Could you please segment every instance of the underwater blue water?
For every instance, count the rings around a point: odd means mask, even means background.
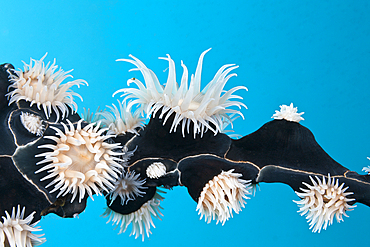
[[[337,161],[350,169],[361,173],[362,167],[369,165],[370,146],[370,11],[369,1],[207,1],[64,1],[2,1],[0,5],[0,63],[10,62],[17,68],[23,67],[22,60],[28,63],[30,57],[39,59],[48,51],[47,62],[57,58],[57,62],[64,70],[75,69],[72,73],[75,79],[85,79],[90,86],[74,90],[83,97],[83,102],[76,100],[81,114],[84,107],[94,109],[117,102],[118,97],[112,98],[112,93],[125,86],[127,79],[134,77],[141,78],[138,72],[127,72],[133,65],[114,61],[132,54],[137,57],[156,73],[162,83],[166,82],[168,62],[156,59],[169,53],[177,64],[178,82],[182,73],[180,61],[184,61],[190,72],[194,74],[199,55],[205,50],[212,47],[211,51],[205,56],[202,77],[203,87],[223,64],[234,63],[240,66],[236,71],[238,77],[231,78],[226,88],[242,85],[248,86],[249,92],[240,91],[249,110],[242,109],[245,119],[235,120],[234,129],[237,134],[246,135],[256,130],[268,121],[281,104],[293,104],[304,112],[302,124],[310,129],[323,149]],[[370,209],[360,203],[341,224],[335,223],[319,234],[314,234],[309,230],[305,218],[297,214],[298,207],[292,200],[299,199],[290,187],[282,184],[261,184],[255,196],[248,200],[246,208],[223,226],[200,221],[196,211],[196,204],[187,193],[186,188],[175,188],[167,193],[162,204],[164,208],[162,221],[156,220],[152,235],[144,242],[129,236],[129,231],[120,235],[100,215],[104,212],[105,202],[104,197],[95,197],[95,202],[89,199],[86,211],[76,219],[63,219],[53,215],[45,216],[39,224],[48,241],[42,247],[73,246],[247,246],[358,246],[367,244],[370,227]]]

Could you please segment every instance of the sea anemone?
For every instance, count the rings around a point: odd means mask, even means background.
[[[298,110],[297,107],[293,107],[293,103],[291,103],[290,106],[284,105],[280,105],[280,111],[275,110],[275,114],[271,117],[278,120],[283,119],[288,120],[286,121],[298,122],[305,119],[300,116],[305,112],[297,113]]]
[[[166,167],[163,163],[159,162],[153,162],[146,170],[146,174],[149,178],[154,179],[156,179],[165,175],[166,173]]]
[[[190,85],[188,88],[188,71],[186,66],[181,62],[183,70],[180,87],[176,81],[175,63],[170,56],[160,58],[169,62],[169,71],[166,86],[161,85],[158,79],[152,70],[148,69],[141,61],[130,54],[131,59],[119,59],[116,61],[125,61],[134,64],[137,68],[131,70],[139,70],[143,75],[146,86],[136,78],[128,80],[128,85],[132,82],[136,84],[139,88],[124,88],[115,92],[113,96],[118,93],[124,93],[121,97],[126,95],[126,100],[131,98],[135,99],[127,105],[129,110],[133,104],[139,104],[141,110],[146,112],[148,115],[153,114],[153,117],[161,108],[160,118],[164,118],[163,126],[173,112],[175,115],[170,131],[175,132],[181,123],[182,135],[185,136],[185,129],[190,134],[190,124],[193,123],[193,129],[194,137],[199,133],[202,135],[209,128],[215,135],[221,131],[221,127],[225,121],[233,122],[229,114],[237,114],[244,118],[241,112],[237,110],[229,109],[229,107],[235,106],[239,108],[246,107],[243,103],[236,101],[230,99],[242,99],[241,97],[233,94],[237,90],[243,89],[248,90],[243,86],[235,87],[226,92],[223,89],[227,81],[237,74],[229,74],[229,72],[237,68],[234,64],[230,64],[222,66],[211,81],[207,85],[201,92],[201,77],[203,57],[210,50],[206,50],[201,55],[196,70],[195,75],[191,75]]]
[[[85,195],[85,191],[92,198],[92,190],[97,194],[101,194],[99,190],[104,190],[108,192],[114,188],[113,183],[121,172],[123,160],[121,156],[125,155],[119,143],[111,144],[104,141],[112,136],[106,135],[102,135],[107,129],[99,129],[99,123],[95,128],[92,124],[86,125],[83,129],[81,125],[83,120],[78,121],[76,129],[68,119],[69,127],[63,122],[64,132],[53,126],[49,127],[56,131],[56,136],[45,136],[44,138],[52,140],[55,144],[48,144],[39,146],[39,148],[44,148],[51,149],[53,152],[47,152],[36,155],[36,157],[46,157],[41,161],[36,164],[38,165],[49,163],[38,170],[37,173],[47,170],[49,174],[41,179],[41,181],[52,178],[54,179],[45,187],[47,188],[54,185],[54,189],[50,193],[60,190],[57,197],[64,196],[69,192],[73,194],[72,203],[79,191],[79,202]],[[120,148],[121,152],[115,151]]]
[[[110,195],[111,205],[115,199],[119,196],[121,199],[121,204],[123,205],[127,203],[127,202],[131,200],[135,200],[136,197],[141,196],[146,193],[145,192],[141,190],[148,188],[143,186],[145,183],[145,179],[140,179],[140,174],[135,175],[135,171],[131,172],[123,172],[118,180],[114,182],[114,188],[110,193]]]
[[[63,119],[69,115],[69,106],[75,113],[77,110],[77,105],[74,101],[74,96],[78,97],[82,100],[81,96],[69,89],[76,84],[79,87],[84,84],[88,85],[86,81],[82,80],[76,80],[61,84],[65,79],[72,76],[68,74],[73,70],[64,72],[60,67],[58,71],[56,71],[58,67],[55,63],[55,58],[53,64],[50,65],[50,61],[46,66],[43,61],[47,54],[47,52],[39,61],[31,58],[30,65],[24,63],[24,71],[20,70],[14,70],[14,74],[10,73],[10,81],[12,84],[8,87],[8,91],[13,88],[15,89],[6,94],[10,104],[23,100],[30,102],[30,106],[36,104],[40,111],[42,105],[46,118],[50,117],[52,110],[56,113],[57,117],[56,123],[58,121],[61,113]]]
[[[115,230],[119,225],[120,229],[119,234],[125,232],[130,224],[132,224],[132,228],[130,236],[135,234],[135,240],[140,235],[142,235],[142,240],[143,242],[146,234],[148,238],[151,233],[150,229],[152,225],[155,228],[153,221],[153,217],[161,220],[160,216],[164,216],[160,211],[160,209],[164,209],[160,206],[160,202],[164,199],[159,193],[165,193],[158,188],[153,198],[142,205],[140,209],[132,213],[125,215],[118,213],[114,211],[109,208],[106,209],[103,215],[105,217],[109,217],[107,223],[111,222],[116,225]]]
[[[197,210],[201,220],[204,216],[206,222],[209,223],[213,220],[217,220],[216,224],[221,221],[223,226],[230,217],[233,217],[232,211],[239,213],[246,203],[243,199],[251,199],[246,195],[251,195],[252,188],[250,180],[246,181],[241,179],[242,174],[234,173],[234,168],[226,172],[222,171],[219,175],[216,176],[205,185],[198,200]]]
[[[3,216],[3,222],[0,221],[0,246],[2,247],[6,246],[15,247],[30,247],[40,245],[47,240],[44,238],[40,238],[45,234],[37,235],[31,232],[42,231],[37,225],[39,221],[31,224],[33,217],[36,212],[32,213],[24,219],[25,210],[24,206],[21,212],[19,204],[16,210],[13,206],[11,217],[7,211],[5,211],[6,217]]]
[[[339,186],[339,179],[331,178],[329,174],[326,182],[325,177],[323,175],[322,181],[316,176],[317,183],[310,175],[310,178],[312,185],[302,182],[308,189],[300,188],[302,192],[295,192],[302,200],[298,201],[293,201],[301,208],[298,212],[302,216],[306,214],[306,218],[313,232],[320,232],[322,228],[326,230],[327,226],[333,223],[334,215],[336,218],[338,223],[343,221],[343,215],[347,217],[346,211],[352,211],[355,205],[349,205],[348,202],[354,201],[354,198],[350,198],[346,197],[354,193],[352,192],[344,192],[349,188],[347,187],[343,189],[344,183]]]
[[[143,128],[144,124],[144,119],[140,117],[140,108],[133,114],[127,109],[126,101],[118,101],[118,108],[112,103],[113,107],[107,106],[112,112],[105,111],[96,113],[97,116],[101,117],[101,121],[103,126],[110,128],[108,134],[116,134],[114,135],[124,134],[128,132],[138,135],[137,128]]]
[[[25,129],[31,133],[37,135],[35,136],[40,136],[42,135],[44,130],[45,130],[45,126],[42,124],[42,120],[40,117],[28,112],[22,112],[20,116],[21,123],[22,123]]]

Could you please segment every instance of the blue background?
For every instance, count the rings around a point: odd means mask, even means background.
[[[370,5],[367,1],[168,1],[2,1],[0,13],[0,63],[9,62],[14,64],[16,68],[23,68],[22,60],[28,63],[30,57],[39,59],[48,51],[47,62],[57,58],[57,62],[64,70],[75,69],[72,73],[75,79],[85,79],[90,86],[74,90],[83,96],[84,102],[77,101],[80,114],[85,106],[94,109],[116,102],[111,93],[125,86],[128,78],[135,77],[141,78],[139,73],[128,71],[133,65],[115,60],[133,54],[154,71],[162,82],[166,82],[168,62],[156,59],[169,53],[177,64],[179,82],[182,71],[179,60],[185,61],[190,73],[194,73],[199,55],[208,48],[213,48],[205,57],[202,78],[204,87],[222,65],[232,62],[241,66],[236,70],[238,77],[231,79],[226,88],[241,85],[248,86],[249,92],[239,91],[249,109],[243,111],[246,120],[238,119],[235,123],[235,132],[242,135],[250,134],[268,121],[281,104],[289,104],[293,102],[306,120],[301,123],[313,132],[319,144],[337,161],[350,169],[361,173],[361,168],[370,164],[366,157],[370,155],[370,103]],[[241,212],[223,226],[201,222],[195,210],[196,204],[187,193],[185,188],[175,188],[167,193],[162,204],[164,217],[162,221],[156,220],[152,236],[143,243],[129,236],[129,231],[120,235],[100,215],[104,212],[105,202],[103,197],[95,197],[95,201],[89,200],[87,210],[77,219],[61,219],[54,215],[47,216],[39,223],[48,241],[42,246],[226,246],[232,245],[265,246],[320,246],[324,245],[357,246],[368,243],[370,209],[360,203],[341,224],[335,223],[320,234],[311,233],[305,219],[297,214],[298,207],[291,201],[299,199],[289,187],[281,184],[261,184],[260,189]]]

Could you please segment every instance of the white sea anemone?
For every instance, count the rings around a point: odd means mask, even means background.
[[[293,107],[293,103],[291,103],[290,106],[284,105],[280,105],[280,111],[278,111],[276,110],[274,115],[271,117],[278,120],[283,119],[288,120],[286,121],[298,122],[305,119],[300,116],[305,112],[297,113],[298,110],[297,107]]]
[[[143,186],[145,183],[145,179],[140,179],[140,174],[135,175],[135,171],[131,172],[123,172],[119,179],[118,180],[114,182],[114,189],[110,192],[109,196],[110,194],[111,205],[115,199],[119,196],[121,199],[121,204],[123,205],[127,203],[127,202],[131,200],[135,200],[136,197],[142,197],[145,193],[145,192],[141,190],[144,189],[148,188]]]
[[[36,164],[38,165],[49,163],[38,170],[37,173],[47,170],[49,174],[41,179],[41,181],[52,178],[54,179],[45,187],[47,188],[54,185],[54,189],[50,193],[60,190],[57,197],[64,196],[68,193],[73,193],[72,202],[79,193],[79,202],[83,199],[86,193],[92,198],[93,190],[95,194],[101,194],[99,190],[104,190],[108,192],[114,188],[113,183],[121,172],[123,159],[120,157],[125,154],[114,150],[122,148],[119,143],[111,144],[104,141],[112,136],[106,135],[102,135],[107,129],[99,129],[99,124],[94,128],[93,124],[89,124],[83,128],[81,126],[83,120],[78,121],[76,129],[68,119],[69,127],[63,122],[64,132],[53,126],[49,127],[55,130],[58,137],[54,136],[45,136],[44,138],[52,140],[56,143],[38,146],[41,148],[51,149],[53,152],[47,152],[36,155],[36,157],[44,157],[46,158]]]
[[[120,134],[124,134],[128,132],[138,135],[137,128],[143,128],[144,124],[144,119],[140,117],[140,109],[136,110],[136,112],[132,114],[127,107],[126,102],[122,100],[122,102],[118,100],[118,108],[112,103],[113,107],[107,106],[112,112],[105,111],[95,114],[103,119],[101,121],[103,126],[109,127],[109,134],[111,133],[116,135]]]
[[[213,220],[217,220],[216,224],[221,221],[223,226],[230,217],[233,217],[232,211],[239,213],[246,203],[243,199],[251,199],[246,195],[251,195],[252,188],[250,180],[246,181],[241,179],[242,174],[234,173],[234,168],[226,172],[222,171],[219,175],[216,176],[205,185],[198,200],[197,210],[201,220],[204,216],[206,222],[209,223]]]
[[[243,89],[248,90],[243,86],[235,87],[226,92],[223,89],[227,81],[237,74],[229,74],[229,72],[237,68],[234,64],[230,64],[222,66],[211,81],[207,85],[201,92],[201,77],[203,57],[210,50],[206,50],[200,56],[195,75],[191,75],[190,85],[188,88],[188,71],[186,66],[181,62],[183,70],[180,87],[176,81],[175,63],[168,54],[166,58],[160,58],[169,62],[169,72],[166,86],[161,85],[158,79],[152,70],[149,69],[139,60],[130,54],[131,59],[119,59],[116,61],[125,61],[134,64],[137,68],[131,70],[139,70],[143,75],[146,86],[135,78],[128,80],[128,85],[132,82],[136,84],[139,88],[124,88],[117,91],[112,95],[123,92],[122,96],[126,96],[126,100],[131,98],[135,99],[127,105],[129,110],[133,104],[140,104],[141,111],[145,111],[148,115],[153,114],[153,117],[162,108],[159,118],[164,118],[164,125],[173,112],[175,116],[170,131],[174,133],[181,122],[182,135],[185,136],[185,129],[190,134],[190,123],[193,122],[193,128],[194,138],[199,132],[201,135],[209,128],[215,135],[220,132],[222,124],[226,121],[233,122],[228,114],[237,114],[244,118],[241,112],[237,110],[229,109],[229,107],[235,106],[239,108],[246,107],[243,103],[236,101],[230,99],[242,99],[241,97],[233,94],[237,90]]]
[[[326,182],[325,176],[323,176],[322,180],[316,176],[317,183],[310,175],[310,178],[312,185],[302,182],[307,188],[307,189],[300,188],[302,192],[295,192],[302,200],[298,201],[294,201],[300,208],[299,212],[301,216],[307,214],[306,218],[313,232],[320,232],[322,228],[326,230],[327,226],[333,223],[334,215],[336,218],[338,223],[343,221],[343,215],[347,217],[346,211],[352,211],[355,205],[350,205],[347,203],[355,200],[354,198],[350,199],[346,197],[354,192],[344,192],[349,188],[347,187],[343,189],[344,183],[339,186],[339,179],[331,178],[329,174]]]
[[[107,223],[111,222],[116,225],[115,230],[119,225],[120,229],[119,234],[125,232],[130,224],[132,224],[132,228],[130,236],[135,234],[135,240],[141,234],[143,242],[146,234],[148,238],[151,233],[150,229],[152,225],[155,228],[153,221],[153,217],[161,220],[160,216],[164,216],[160,211],[160,209],[164,209],[160,206],[160,202],[164,199],[159,193],[165,193],[158,188],[153,198],[142,205],[140,209],[132,213],[125,215],[116,212],[108,208],[105,211],[103,215],[105,217],[109,217]]]
[[[40,238],[45,234],[37,235],[31,232],[42,231],[37,225],[39,221],[31,224],[33,216],[36,212],[32,213],[24,219],[25,210],[24,206],[21,212],[19,204],[17,210],[13,206],[11,217],[7,211],[5,211],[6,217],[3,216],[3,222],[0,221],[0,247],[8,246],[13,247],[30,247],[40,245],[47,240],[44,238]]]
[[[42,124],[42,120],[40,117],[28,112],[22,112],[20,116],[21,123],[22,123],[25,129],[31,133],[37,135],[35,136],[40,136],[42,135],[44,130],[45,130],[45,126]]]
[[[149,178],[156,179],[165,175],[166,173],[166,167],[163,163],[159,162],[153,162],[146,170],[146,174]]]
[[[82,97],[78,94],[69,89],[75,85],[79,87],[84,84],[88,85],[86,81],[82,80],[76,80],[61,84],[65,79],[72,76],[68,74],[73,70],[64,72],[60,67],[58,71],[56,71],[58,67],[55,63],[55,58],[53,64],[50,65],[50,61],[45,67],[44,61],[43,61],[47,54],[47,53],[39,60],[30,59],[30,64],[24,63],[24,71],[20,70],[14,70],[14,74],[10,74],[10,80],[11,84],[8,89],[15,88],[6,95],[9,100],[9,104],[23,100],[30,102],[30,106],[37,105],[38,109],[41,110],[41,105],[47,118],[50,117],[52,110],[56,113],[58,122],[61,113],[63,118],[68,116],[69,112],[69,107],[76,112],[77,110],[77,105],[74,101],[74,96],[79,97],[82,101]]]

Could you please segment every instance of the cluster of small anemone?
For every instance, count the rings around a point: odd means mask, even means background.
[[[84,114],[85,121],[61,123],[63,130],[52,125],[48,126],[55,131],[55,135],[43,137],[53,142],[37,147],[48,150],[35,156],[42,159],[35,165],[42,166],[35,173],[47,173],[40,181],[52,179],[46,188],[54,186],[50,193],[58,192],[56,198],[72,193],[72,203],[77,197],[80,202],[87,195],[93,199],[93,194],[100,194],[104,190],[112,202],[120,197],[121,206],[145,194],[145,180],[137,174],[125,170],[125,165],[133,153],[119,143],[109,143],[109,138],[129,132],[138,136],[144,125],[144,115],[148,116],[159,114],[159,118],[164,119],[163,124],[174,114],[170,132],[175,132],[180,128],[183,136],[193,133],[194,139],[198,133],[202,138],[204,132],[209,130],[216,134],[221,132],[239,116],[244,117],[241,112],[229,107],[247,107],[242,103],[233,99],[243,99],[233,92],[247,88],[241,85],[224,92],[224,87],[227,81],[236,74],[229,73],[238,67],[232,63],[222,66],[211,81],[201,91],[201,78],[203,57],[210,50],[206,50],[201,55],[194,75],[190,76],[190,82],[188,86],[188,69],[181,60],[183,71],[180,84],[176,82],[175,64],[169,55],[160,59],[167,60],[169,64],[168,77],[165,86],[160,83],[156,75],[134,56],[130,55],[131,59],[117,59],[134,64],[143,75],[145,84],[134,78],[128,80],[128,84],[135,83],[139,88],[123,88],[113,94],[123,93],[124,100],[118,100],[118,105],[108,106],[109,111],[97,111],[94,116],[88,112]],[[54,64],[44,64],[45,55],[39,61],[32,59],[30,64],[25,64],[24,70],[13,70],[10,76],[11,84],[7,96],[10,104],[23,100],[43,110],[46,118],[50,118],[53,111],[56,115],[56,122],[68,116],[70,110],[77,112],[77,105],[74,101],[75,96],[83,98],[69,89],[74,85],[79,86],[88,83],[80,79],[62,84],[70,75]],[[321,180],[316,176],[316,181],[310,176],[312,184],[302,183],[308,188],[301,188],[302,192],[296,192],[302,200],[296,202],[300,208],[299,213],[305,215],[313,232],[319,232],[332,223],[335,216],[339,223],[354,206],[350,205],[354,199],[348,198],[353,192],[346,192],[347,188],[329,175],[326,182],[325,175]],[[252,189],[251,181],[242,180],[242,174],[232,171],[223,171],[205,184],[198,199],[197,211],[208,224],[214,220],[223,224],[235,213],[239,213],[246,203]],[[129,225],[132,225],[131,235],[149,237],[151,226],[155,227],[152,219],[162,216],[160,203],[164,198],[159,194],[164,192],[157,189],[154,197],[143,204],[139,210],[126,215],[115,212],[108,207],[104,213],[104,217],[109,217],[108,221],[120,228],[119,233],[125,232]],[[0,224],[0,247],[7,243],[12,247],[19,246],[32,246],[43,243],[45,239],[31,232],[41,230],[32,221],[34,212],[25,218],[25,207],[21,212],[19,204],[17,210],[13,208],[12,214],[5,212],[6,216]],[[31,113],[23,113],[20,117],[23,126],[31,133],[41,137],[45,129],[41,118]],[[276,111],[272,118],[298,122],[303,119],[295,106],[280,105],[280,111]],[[166,166],[159,162],[155,162],[146,169],[147,178],[156,179],[166,174]],[[138,104],[136,112],[130,112]]]

